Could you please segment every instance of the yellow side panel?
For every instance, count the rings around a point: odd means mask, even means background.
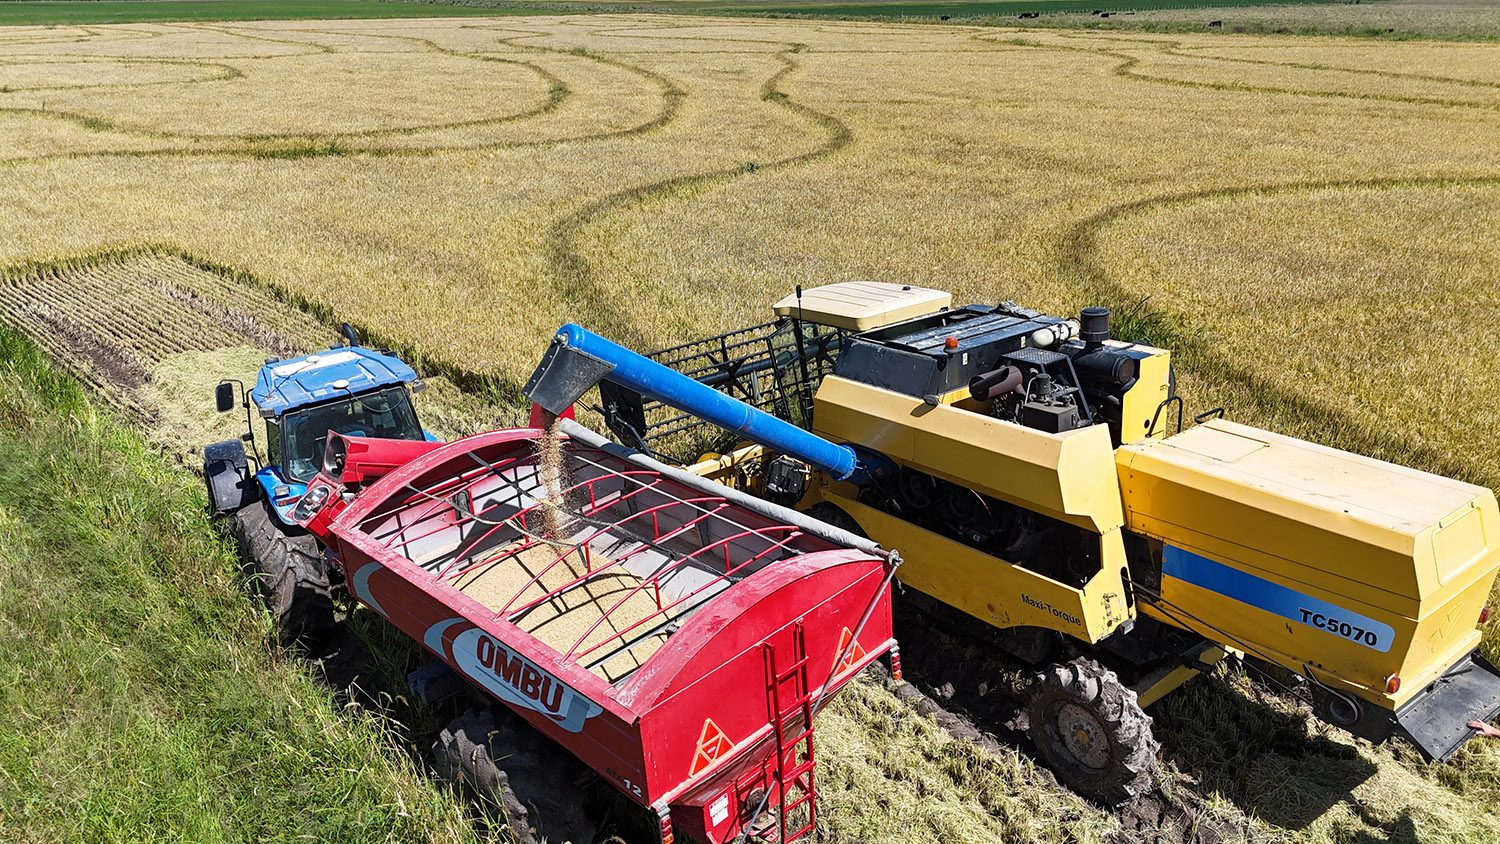
[[[827,376],[815,396],[814,433],[834,441],[858,444],[912,467],[960,485],[1101,534],[1120,528],[1124,519],[1108,426],[1098,425],[1061,434],[1046,433],[952,406],[929,406],[920,399],[834,376]]]
[[[1475,625],[1491,581],[1477,581],[1442,611],[1420,622],[1373,606],[1329,595],[1337,610],[1319,605],[1315,595],[1305,602],[1307,624],[1299,620],[1300,608],[1292,604],[1290,612],[1278,613],[1259,605],[1264,599],[1242,590],[1231,595],[1169,575],[1163,577],[1161,606],[1144,605],[1143,613],[1199,633],[1212,641],[1226,642],[1226,632],[1236,638],[1227,644],[1247,643],[1251,653],[1297,671],[1307,665],[1321,682],[1347,691],[1386,708],[1396,709],[1479,643],[1480,634]],[[1394,673],[1403,679],[1396,695],[1384,693],[1387,678]]]
[[[1493,494],[1488,489],[1218,419],[1165,440],[1148,440],[1120,448],[1117,456],[1121,489],[1132,530],[1176,544],[1199,549],[1208,557],[1293,580],[1319,591],[1343,595],[1417,619],[1466,588],[1474,578],[1492,578],[1500,563],[1500,526]],[[1475,522],[1465,514],[1481,510]]]
[[[1169,419],[1175,426],[1176,414],[1172,407],[1162,407],[1159,419],[1156,413],[1170,394],[1171,363],[1170,352],[1161,350],[1146,358],[1137,361],[1137,383],[1123,396],[1121,419],[1121,442],[1126,444],[1145,439],[1154,420],[1157,426],[1150,436],[1154,439],[1164,438],[1169,430]]]
[[[1163,542],[1162,607],[1147,611],[1221,642],[1244,642],[1258,654],[1295,670],[1311,665],[1320,679],[1385,707],[1398,706],[1478,644],[1477,618],[1500,569],[1500,513],[1493,492],[1480,487],[1217,419],[1178,436],[1121,447],[1117,456],[1129,528]],[[1385,694],[1386,679],[1394,673],[1403,681],[1397,695]]]
[[[847,512],[873,540],[885,547],[899,549],[904,560],[896,576],[903,583],[996,627],[1033,626],[1059,631],[1091,644],[1115,631],[1126,620],[1134,616],[1133,608],[1126,604],[1122,573],[1125,567],[1124,547],[1119,529],[1101,536],[1103,569],[1080,590],[926,530],[824,488],[822,497]]]

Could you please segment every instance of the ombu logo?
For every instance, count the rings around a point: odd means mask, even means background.
[[[457,635],[453,640],[450,652],[457,667],[504,702],[541,713],[569,732],[579,732],[587,719],[601,712],[602,708],[477,628],[470,628]],[[451,619],[430,628],[425,638],[429,646],[440,644],[445,630],[462,619]]]

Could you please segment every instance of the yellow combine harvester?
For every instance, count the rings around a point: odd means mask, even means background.
[[[820,287],[777,302],[775,322],[649,355],[655,361],[812,432],[808,441],[764,429],[758,417],[716,417],[703,396],[678,392],[670,378],[622,365],[613,343],[580,349],[580,334],[560,334],[527,394],[558,358],[588,358],[587,375],[570,363],[569,402],[601,377],[602,410],[609,428],[630,444],[665,455],[683,450],[707,417],[752,442],[689,468],[869,535],[905,557],[898,576],[918,604],[956,609],[995,628],[997,643],[1034,665],[1062,658],[1064,635],[1087,655],[1048,667],[1029,706],[1030,733],[1039,752],[1074,789],[1111,803],[1151,787],[1154,746],[1143,707],[1230,654],[1262,670],[1299,677],[1319,717],[1374,741],[1402,734],[1429,759],[1445,760],[1473,735],[1466,722],[1500,714],[1500,674],[1476,651],[1500,560],[1500,512],[1487,489],[1214,418],[1185,430],[1168,351],[1110,339],[1107,310],[1085,309],[1077,321],[1052,317],[1011,304],[954,308],[947,293],[928,289],[859,282]],[[847,450],[849,462],[820,450],[819,438]]]

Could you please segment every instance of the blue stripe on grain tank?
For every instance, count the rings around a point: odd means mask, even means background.
[[[1163,570],[1164,574],[1299,623],[1349,640],[1383,653],[1390,650],[1395,633],[1389,625],[1306,594],[1168,544],[1163,551]]]

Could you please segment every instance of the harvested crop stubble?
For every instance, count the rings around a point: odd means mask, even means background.
[[[210,397],[220,378],[236,378],[245,384],[253,383],[257,367],[267,355],[288,356],[324,345],[332,334],[305,314],[243,284],[169,254],[146,252],[92,262],[57,271],[26,269],[0,279],[0,315],[31,336],[108,404],[142,422],[152,440],[178,456],[195,453],[206,443],[235,437],[244,430],[244,416],[216,414]]]

